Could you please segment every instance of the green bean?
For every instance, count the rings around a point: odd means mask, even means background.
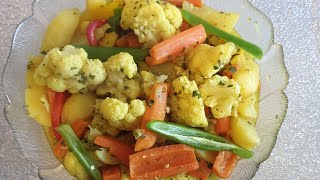
[[[177,142],[191,146],[198,149],[212,151],[223,151],[228,150],[238,155],[242,158],[250,158],[253,156],[253,152],[240,147],[232,143],[226,139],[222,137],[194,128],[189,127],[173,123],[153,120],[147,124],[147,128],[167,138]]]

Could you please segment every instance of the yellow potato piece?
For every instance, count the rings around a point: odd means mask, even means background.
[[[83,167],[78,160],[74,155],[73,153],[69,152],[68,152],[65,157],[64,161],[63,162],[66,169],[68,170],[70,174],[76,177],[80,180],[88,180],[89,178],[89,176]]]
[[[79,9],[75,8],[71,9],[68,9],[60,12],[51,22],[48,27],[42,42],[41,50],[44,51],[48,51],[56,47],[63,47],[67,45],[71,42],[73,36],[77,28],[80,21],[80,13]]]
[[[81,15],[81,22],[84,21],[90,21],[96,19],[109,19],[114,13],[114,9],[115,9],[123,5],[123,0],[87,0],[86,3],[87,10]]]
[[[231,136],[233,140],[234,143],[244,148],[248,149],[252,149],[260,144],[260,139],[254,126],[244,119],[233,117],[232,116],[231,123]]]
[[[42,100],[48,99],[47,98],[47,94],[46,87],[44,87],[35,85],[31,87],[30,87],[25,90],[25,100],[27,109],[29,113],[29,117],[33,118],[41,125],[45,127],[51,127],[52,125],[50,117],[50,114],[45,107],[46,102]]]
[[[240,16],[240,13],[224,12],[217,11],[205,6],[201,8],[194,7],[193,5],[185,1],[184,0],[183,6],[182,8],[206,20],[213,25],[220,29],[229,33],[233,31],[234,27],[236,24]]]
[[[73,121],[81,119],[85,120],[90,117],[94,110],[95,102],[95,96],[90,94],[75,94],[68,98],[63,107],[62,117],[62,122],[71,124]]]

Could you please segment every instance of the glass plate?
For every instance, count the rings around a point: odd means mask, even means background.
[[[50,21],[57,13],[63,9],[77,7],[83,10],[85,6],[85,0],[39,0],[33,3],[33,15],[22,22],[16,30],[10,55],[3,73],[3,81],[2,81],[9,105],[5,109],[5,115],[14,132],[16,138],[23,154],[27,160],[37,168],[39,172],[39,177],[45,179],[71,179],[73,178],[64,168],[60,162],[55,158],[47,141],[41,126],[27,116],[25,107],[24,96],[24,91],[26,87],[25,80],[25,74],[29,56],[39,53],[41,41],[46,28]],[[241,14],[239,21],[236,26],[236,29],[243,38],[259,46],[263,49],[265,55],[263,59],[256,62],[260,65],[261,86],[260,111],[257,123],[257,131],[262,141],[260,146],[254,150],[255,154],[253,158],[240,161],[233,174],[230,179],[249,179],[254,176],[260,164],[268,158],[276,141],[277,135],[287,111],[287,98],[283,91],[286,87],[288,82],[288,74],[284,62],[283,51],[280,45],[274,44],[272,24],[265,15],[255,8],[246,0],[234,0],[230,1],[222,0],[214,0],[216,1],[205,0],[206,5],[218,10],[237,12]]]

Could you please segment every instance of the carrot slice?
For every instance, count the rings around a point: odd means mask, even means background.
[[[117,158],[124,164],[128,166],[129,164],[129,155],[133,154],[134,152],[133,148],[127,144],[126,144],[119,140],[113,137],[109,136],[97,136],[94,141],[95,144],[101,146],[101,147],[105,147],[109,149],[110,154],[114,155]]]
[[[73,130],[77,136],[79,138],[83,137],[86,131],[88,126],[89,126],[89,122],[88,122],[84,120],[76,120],[78,121],[74,121],[71,126]],[[53,147],[53,152],[56,157],[60,160],[64,160],[63,159],[67,153],[68,150],[66,145],[63,139],[60,139],[57,144]]]
[[[200,24],[196,26],[182,32],[176,35],[171,37],[156,45],[151,48],[150,53],[151,58],[150,59],[146,59],[146,62],[150,65],[155,65],[170,61],[180,54],[183,53],[186,48],[192,47],[202,43],[205,42],[207,36],[204,27]]]
[[[120,180],[121,178],[121,174],[120,167],[118,166],[113,166],[109,167],[105,166],[107,167],[103,167],[101,170],[103,178],[103,180]]]
[[[216,121],[215,128],[215,132],[220,135],[226,135],[231,129],[231,121],[230,117],[226,117],[228,118],[224,118],[218,119]]]
[[[180,30],[181,32],[191,28],[192,26],[185,21],[183,21],[181,27],[180,25]]]
[[[195,177],[200,178],[200,180],[207,180],[210,175],[210,173],[213,171],[208,167],[208,163],[204,160],[200,160],[199,164],[199,168],[195,170],[187,172],[187,176],[188,175]]]
[[[179,174],[185,172],[191,171],[200,168],[195,156],[194,149],[185,145],[181,144],[175,144],[177,145],[172,145],[155,148],[140,152],[134,154],[129,157],[130,164],[129,169],[130,167],[130,175],[131,179],[145,179],[143,180],[153,179],[156,177],[164,177]]]
[[[212,169],[214,173],[218,176],[222,178],[228,178],[231,174],[236,165],[236,164],[240,158],[236,155],[229,151],[220,151],[217,156]]]
[[[169,93],[170,85],[166,83],[158,83],[154,85],[153,85],[149,99],[147,105],[146,110],[143,116],[141,127],[144,131],[144,135],[137,139],[135,146],[135,151],[139,151],[151,148],[153,146],[157,139],[157,134],[148,130],[146,126],[147,123],[152,120],[164,120],[166,113],[167,98]]]
[[[140,48],[144,45],[143,44],[139,42],[138,36],[133,33],[129,33],[129,34],[123,36],[119,39],[117,40],[116,45],[119,47],[123,47],[136,48]]]
[[[182,6],[184,0],[165,0],[168,2],[179,7],[183,7]],[[197,7],[200,7],[201,9],[202,5],[202,0],[185,0],[188,2],[192,4]]]

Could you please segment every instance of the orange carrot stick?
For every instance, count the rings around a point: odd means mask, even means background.
[[[155,65],[163,63],[175,59],[173,58],[179,55],[179,54],[183,53],[186,48],[193,47],[202,43],[205,42],[207,36],[204,28],[201,24],[196,26],[182,32],[165,40],[162,42],[152,47],[150,51],[150,57],[152,58],[147,58],[146,61],[149,65]]]
[[[88,122],[84,120],[76,120],[78,121],[74,121],[71,126],[73,130],[77,136],[79,138],[83,137],[86,131],[88,126],[89,126],[89,122]],[[63,139],[60,139],[57,144],[53,147],[53,152],[56,157],[60,160],[64,160],[63,159],[67,153],[68,150],[66,145]]]
[[[215,132],[220,135],[227,135],[227,134],[231,129],[231,121],[230,117],[228,117],[226,118],[217,119],[216,121],[215,128]]]
[[[103,178],[103,180],[120,180],[121,178],[121,174],[120,167],[118,166],[113,166],[109,167],[103,167],[101,170]]]
[[[124,164],[128,166],[129,164],[129,155],[133,154],[134,152],[133,148],[127,144],[126,144],[115,138],[110,136],[97,136],[94,141],[95,144],[101,146],[101,147],[105,147],[109,149],[110,154],[114,155],[117,158]]]
[[[229,151],[220,151],[217,156],[215,161],[213,165],[213,172],[218,176],[222,178],[228,178],[231,174],[236,164],[240,158],[236,155]]]
[[[199,166],[195,156],[194,149],[182,144],[175,144],[177,145],[172,145],[155,148],[147,150],[130,155],[129,159],[130,163],[130,175],[131,179],[142,179],[146,180],[153,179],[156,177],[165,177],[178,174],[185,172],[194,170],[200,167]]]
[[[199,164],[199,168],[195,170],[187,172],[187,176],[188,175],[195,177],[200,178],[200,180],[207,180],[210,175],[210,173],[213,171],[208,167],[208,163],[204,160],[200,160]]]
[[[153,132],[149,131],[146,126],[147,123],[152,120],[164,120],[166,113],[166,109],[168,93],[169,93],[170,85],[166,83],[158,83],[154,85],[153,86],[151,92],[144,115],[142,120],[141,127],[144,131],[143,136],[139,137],[136,142],[135,147],[135,151],[140,151],[151,148],[153,146],[157,139],[157,135]]]

